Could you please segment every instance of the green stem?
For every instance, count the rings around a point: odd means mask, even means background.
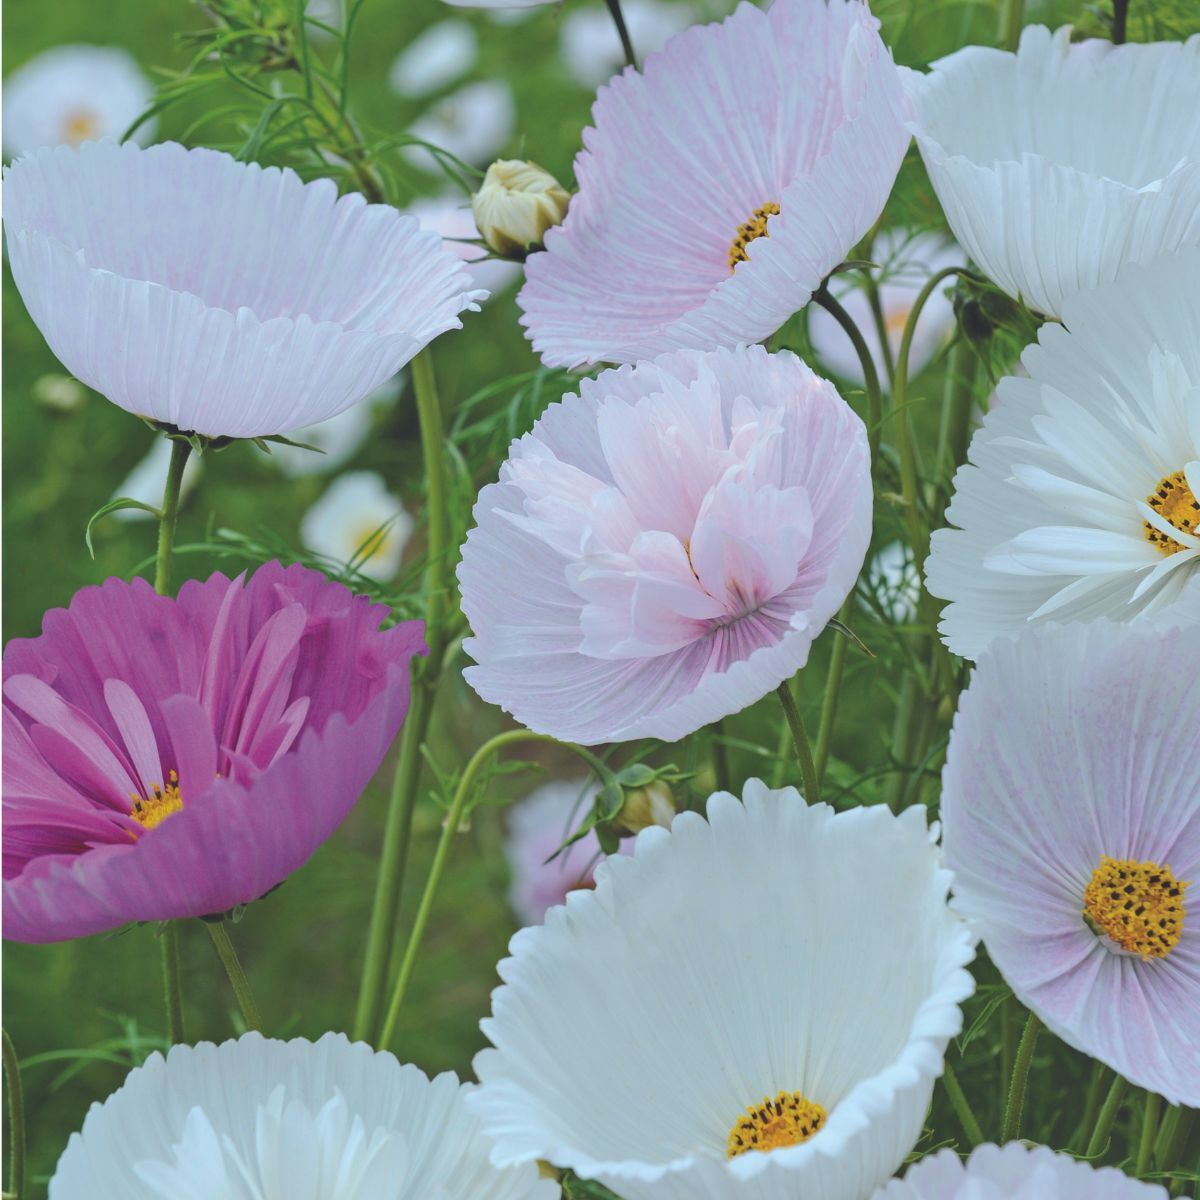
[[[1000,1031],[1001,1035],[1000,1054],[999,1101],[1002,1111],[1007,1101],[1008,1091],[1013,1071],[1017,1041],[1017,1029],[1021,1007],[1015,996],[1010,993],[1000,1006]]]
[[[1072,1135],[1066,1144],[1067,1151],[1077,1156],[1081,1155],[1086,1145],[1086,1140],[1095,1122],[1099,1109],[1104,1082],[1109,1069],[1102,1063],[1095,1061],[1087,1088],[1085,1101],[1079,1121]]]
[[[815,764],[802,717],[796,701],[791,692],[788,681],[785,681],[776,688],[791,735],[802,776],[804,797],[809,805],[817,804],[820,800],[820,784]]]
[[[163,922],[159,932],[168,1038],[171,1045],[185,1041],[182,1000],[181,972],[178,921],[168,920]]]
[[[951,1066],[947,1061],[943,1074],[943,1084],[965,1134],[970,1148],[979,1145],[985,1140],[981,1126],[975,1116]]]
[[[10,1140],[10,1164],[8,1194],[14,1200],[19,1200],[24,1195],[26,1139],[24,1102],[19,1063],[11,1038],[6,1029],[2,1032],[4,1078],[8,1093],[9,1130]]]
[[[1122,1076],[1116,1075],[1105,1100],[1085,1151],[1085,1158],[1096,1159],[1105,1148],[1127,1087],[1127,1082]]]
[[[248,1030],[262,1031],[262,1023],[245,973],[227,931],[223,920],[204,922],[231,984],[241,1012]]]
[[[1168,1171],[1176,1167],[1187,1143],[1193,1125],[1197,1117],[1197,1110],[1178,1106],[1168,1106],[1156,1139],[1154,1149],[1154,1161],[1159,1171]],[[1171,1195],[1177,1195],[1184,1180],[1178,1180],[1170,1186]]]
[[[895,767],[888,781],[885,791],[885,801],[892,812],[898,813],[902,808],[907,789],[908,765],[915,760],[914,733],[918,686],[914,675],[909,671],[903,675],[896,711],[894,715],[892,737],[892,756],[895,761]]]
[[[845,309],[830,293],[826,284],[822,285],[813,296],[813,301],[826,309],[848,336],[860,361],[867,401],[867,432],[872,464],[877,461],[882,421],[882,396],[877,369],[869,348],[860,330]]]
[[[839,635],[834,640],[822,703],[822,707],[814,756],[814,766],[818,783],[822,783],[830,752],[844,672],[845,662],[849,647],[849,638]],[[845,601],[838,615],[838,620],[844,624],[849,620],[853,609],[855,594],[853,590]]]
[[[945,480],[945,497],[933,496],[931,502],[938,511],[944,508],[950,496],[952,478],[958,467],[966,460],[970,437],[970,426],[975,403],[974,380],[977,360],[965,338],[959,338],[951,349],[947,366],[938,436],[937,467],[939,480]]]
[[[176,438],[171,441],[171,455],[162,503],[156,557],[154,587],[161,594],[168,594],[170,583],[171,557],[178,515],[183,474],[192,446],[185,440]]]
[[[728,748],[724,741],[724,722],[720,718],[709,727],[709,736],[716,791],[729,791],[732,785],[732,778],[729,762]]]
[[[1002,1130],[1001,1144],[1018,1139],[1027,1081],[1033,1054],[1041,1027],[1041,1022],[1035,1014],[1030,1013],[1015,1058]]]
[[[1015,51],[1019,44],[1023,20],[1023,0],[1007,0],[1003,12],[1002,40],[1004,50]]]
[[[637,68],[636,56],[630,35],[622,12],[620,0],[605,0],[620,39],[627,66]]]
[[[868,271],[864,271],[865,288],[868,301],[880,346],[880,350],[886,376],[890,385],[894,377],[895,365],[878,283],[874,276]]]
[[[1113,44],[1122,44],[1126,41],[1127,33],[1127,20],[1129,4],[1129,0],[1113,0],[1112,39]]]
[[[1154,1093],[1146,1092],[1142,1127],[1135,1167],[1135,1174],[1139,1177],[1144,1177],[1150,1168],[1161,1106],[1161,1097]]]

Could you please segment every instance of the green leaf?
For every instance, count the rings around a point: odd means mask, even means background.
[[[857,635],[845,624],[836,618],[831,618],[828,624],[829,628],[846,637],[863,653],[873,660],[876,656]]]
[[[95,555],[92,539],[92,527],[97,520],[113,512],[132,509],[143,511],[161,520],[162,514],[158,508],[138,500],[128,497],[121,497],[108,502],[93,514],[88,521],[85,530],[85,541],[90,557],[94,559]]]

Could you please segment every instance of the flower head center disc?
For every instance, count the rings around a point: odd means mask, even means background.
[[[1084,894],[1084,916],[1091,926],[1125,951],[1142,956],[1143,960],[1166,957],[1180,940],[1186,911],[1183,902],[1183,894],[1188,884],[1178,881],[1168,866],[1102,856],[1100,864],[1094,871]]]
[[[359,565],[370,560],[383,551],[388,541],[389,531],[387,527],[381,528],[377,523],[358,529],[351,540],[355,548],[355,561]]]
[[[68,113],[62,123],[63,140],[69,145],[78,145],[82,142],[95,139],[100,131],[100,124],[95,112],[87,108],[77,108]]]
[[[751,218],[739,226],[729,249],[728,258],[731,272],[740,262],[749,260],[748,247],[750,243],[760,237],[769,237],[767,226],[769,217],[780,213],[780,206],[774,202],[767,202],[755,210]]]
[[[828,1115],[824,1107],[806,1098],[802,1093],[781,1091],[773,1100],[766,1096],[758,1105],[748,1107],[745,1114],[739,1117],[731,1129],[728,1137],[727,1156],[731,1159],[750,1150],[768,1151],[799,1144],[813,1137],[823,1125]]]
[[[154,828],[170,816],[180,811],[183,806],[177,772],[172,769],[168,774],[167,781],[163,784],[152,783],[148,797],[132,792],[131,797],[133,807],[130,816],[147,830]]]
[[[1200,530],[1200,503],[1187,483],[1184,471],[1178,471],[1163,478],[1153,493],[1147,497],[1147,503],[1169,524],[1184,533],[1195,534]],[[1146,538],[1166,557],[1187,549],[1183,544],[1147,521],[1143,523]]]

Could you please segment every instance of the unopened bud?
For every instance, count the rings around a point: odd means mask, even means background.
[[[626,790],[623,805],[611,825],[624,836],[633,835],[652,825],[669,827],[675,815],[675,808],[670,788],[661,781],[654,781],[643,787]]]
[[[529,251],[539,248],[547,230],[563,220],[570,200],[569,194],[552,175],[534,163],[517,160],[498,160],[489,167],[480,190],[472,198],[472,209],[477,227],[484,241],[495,253],[507,257],[524,258]]]

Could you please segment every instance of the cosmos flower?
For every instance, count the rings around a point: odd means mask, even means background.
[[[463,646],[476,663],[464,675],[481,697],[506,709],[531,729],[588,744],[650,736],[674,741],[761,698],[805,665],[811,644],[854,585],[870,539],[872,499],[865,428],[835,390],[791,354],[753,346],[702,354],[688,351],[604,373],[548,409],[530,433],[513,444],[498,481],[480,492],[458,573],[464,610],[474,634]]]
[[[881,268],[878,290],[891,363],[895,363],[906,324],[916,297],[929,278],[946,267],[966,265],[962,250],[939,233],[927,232],[914,235],[903,229],[889,228],[880,232],[872,246],[871,257]],[[860,359],[848,337],[826,309],[813,305],[807,311],[809,340],[820,364],[843,379],[861,386],[864,382]],[[945,291],[952,285],[949,280],[928,296],[915,327],[908,360],[910,376],[915,376],[948,341],[956,322],[952,301]],[[868,346],[882,388],[889,389],[889,373],[869,300],[858,279],[847,272],[832,278],[828,288],[857,325]]]
[[[1168,1200],[1166,1188],[1133,1179],[1112,1167],[1095,1168],[1090,1164],[1045,1147],[1013,1142],[1002,1147],[990,1144],[977,1147],[965,1163],[953,1149],[945,1149],[912,1165],[901,1180],[894,1180],[875,1194],[874,1200],[985,1200],[1107,1200]]]
[[[73,1134],[49,1184],[49,1200],[329,1200],[429,1200],[487,1196],[489,1200],[555,1200],[558,1189],[532,1166],[499,1170],[488,1163],[489,1144],[463,1102],[471,1088],[448,1072],[430,1080],[420,1069],[333,1032],[314,1043],[300,1038],[284,1042],[249,1033],[221,1044],[175,1045],[165,1057],[155,1052],[102,1104],[92,1105],[80,1132]]]
[[[627,71],[600,90],[575,168],[579,188],[565,222],[548,236],[545,251],[530,257],[520,301],[528,334],[547,366],[572,366],[601,361],[634,362],[681,348],[706,349],[762,340],[807,303],[812,292],[874,223],[891,189],[909,139],[905,124],[909,110],[900,78],[866,5],[850,0],[777,0],[766,12],[744,3],[724,23],[687,29],[646,61],[643,73]]]
[[[76,377],[131,413],[216,438],[278,435],[333,416],[363,399],[438,334],[461,325],[459,314],[480,299],[457,259],[413,219],[383,205],[367,205],[359,194],[340,197],[328,178],[304,184],[292,171],[241,163],[222,153],[166,143],[145,149],[108,142],[39,152],[8,168],[5,191],[6,236],[13,274],[31,316],[60,360]]]
[[[751,780],[743,803],[725,792],[710,797],[706,816],[683,812],[668,831],[654,826],[638,835],[633,856],[610,856],[597,868],[595,891],[574,891],[545,921],[514,936],[484,1031],[492,1044],[473,1063],[482,1087],[467,1100],[496,1144],[491,1161],[503,1167],[543,1159],[604,1184],[626,1200],[792,1200],[799,1195],[858,1200],[893,1173],[918,1138],[947,1041],[961,1028],[960,1004],[972,991],[973,937],[945,903],[949,877],[929,836],[923,807],[896,816],[879,806],[836,813],[826,805],[807,806],[793,788],[775,792]]]
[[[47,146],[72,145],[108,138],[120,138],[148,106],[154,95],[152,86],[132,56],[122,48],[81,44],[56,46],[36,56],[6,76],[3,87],[3,144],[6,155],[13,159]],[[151,140],[156,123],[150,119],[135,130],[134,140],[143,144]]]
[[[511,139],[516,129],[517,115],[512,89],[505,81],[498,78],[471,83],[438,100],[407,129],[410,137],[429,143],[468,163],[481,165],[493,159]],[[415,165],[436,172],[438,168],[429,150],[418,144],[402,147],[403,155]]]
[[[968,464],[959,469],[946,519],[953,528],[934,531],[926,581],[932,594],[950,601],[940,626],[947,644],[954,652],[974,659],[992,638],[1042,620],[1129,619],[1162,611],[1178,602],[1200,561],[1200,248],[1146,266],[1126,265],[1115,282],[1069,298],[1062,309],[1067,328],[1048,323],[1022,357],[1029,378],[1008,377],[999,383],[997,402],[970,443]]]
[[[160,506],[172,453],[171,440],[155,434],[150,448],[113,492],[112,499],[120,497],[134,499],[153,507]],[[185,463],[180,490],[181,502],[193,490],[203,472],[203,456],[190,455]],[[150,520],[152,514],[141,509],[130,508],[116,510],[111,515],[115,520],[124,521]]]
[[[369,578],[382,582],[393,579],[398,571],[414,522],[399,499],[390,493],[382,476],[373,471],[354,471],[339,476],[307,511],[301,520],[301,538],[309,549],[339,564],[353,563],[356,570]]]
[[[1124,261],[1146,262],[1200,240],[1200,73],[1200,34],[1182,43],[1112,45],[1105,40],[1070,44],[1070,26],[1053,33],[1042,26],[1025,27],[1016,54],[972,45],[934,63],[930,74],[906,73],[918,114],[912,128],[952,232],[978,266],[1005,291],[1046,315],[1062,316],[1065,297],[1113,278]]]
[[[561,19],[560,51],[571,75],[587,89],[593,90],[625,67],[625,55],[611,15],[600,5],[572,6]],[[641,58],[661,49],[669,39],[692,23],[693,15],[689,4],[656,0],[622,0],[622,12],[632,43]]]
[[[435,92],[455,82],[472,69],[478,58],[479,50],[478,38],[472,26],[464,19],[447,19],[430,26],[414,39],[394,61],[388,75],[389,86],[397,94],[406,98],[419,98]]]
[[[47,612],[39,638],[11,640],[4,651],[3,936],[20,942],[50,942],[111,929],[125,923],[218,913],[260,897],[302,865],[345,817],[381,762],[408,709],[408,660],[424,650],[419,621],[378,630],[388,611],[309,570],[268,563],[251,576],[186,582],[176,599],[159,595],[142,579],[109,581],[77,592],[69,608]]]
[[[1038,628],[996,641],[979,663],[954,723],[943,780],[942,815],[947,866],[954,872],[954,904],[978,927],[991,958],[1016,994],[1058,1037],[1172,1103],[1200,1107],[1200,835],[1200,748],[1190,716],[1200,711],[1200,626],[1158,630],[1099,621]]]

